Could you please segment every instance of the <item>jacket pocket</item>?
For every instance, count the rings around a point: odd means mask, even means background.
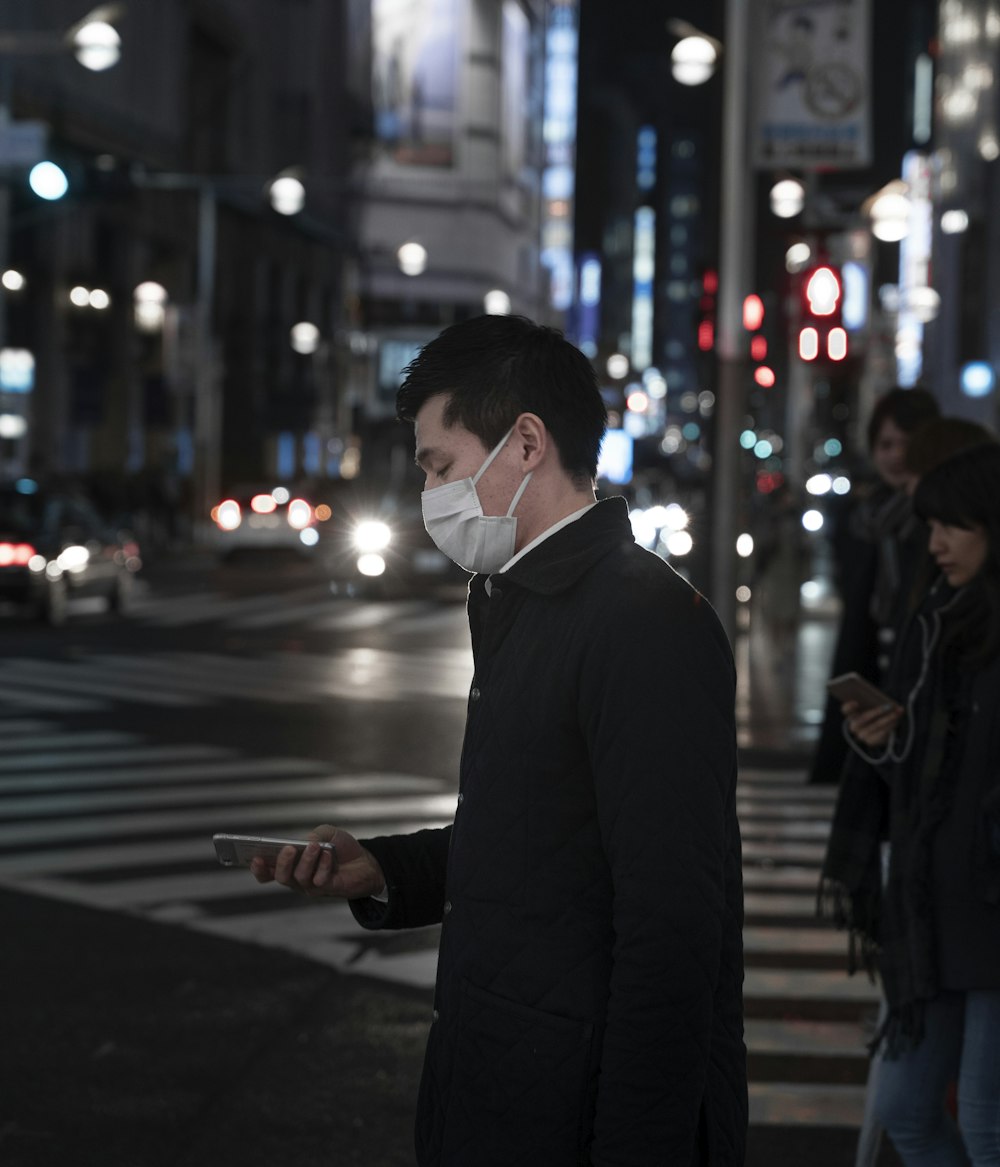
[[[525,1006],[465,982],[462,987],[455,1061],[445,1127],[443,1164],[472,1166],[573,1167],[585,1162],[592,1121],[588,1072],[594,1025]]]

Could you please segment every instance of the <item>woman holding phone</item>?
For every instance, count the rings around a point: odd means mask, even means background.
[[[884,1053],[875,1102],[877,1115],[907,1167],[1000,1167],[1000,517],[1000,445],[991,443],[955,455],[923,477],[914,495],[914,510],[929,526],[929,551],[940,573],[901,640],[885,688],[899,701],[867,710],[851,700],[842,705],[847,727],[888,783],[889,869],[885,889],[869,889],[880,900],[877,912],[850,921],[877,956],[890,1013],[875,1040]],[[958,1125],[953,1122],[944,1103],[947,1085],[958,1080]]]

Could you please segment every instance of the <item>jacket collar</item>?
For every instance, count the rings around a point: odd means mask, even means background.
[[[547,538],[505,572],[493,578],[495,582],[505,580],[536,593],[553,595],[570,588],[602,558],[625,543],[634,543],[626,499],[619,497],[612,497],[599,502],[579,518]],[[476,577],[474,583],[485,582],[485,577]]]

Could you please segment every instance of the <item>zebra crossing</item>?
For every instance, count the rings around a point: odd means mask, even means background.
[[[418,654],[366,647],[339,647],[323,653],[267,652],[257,654],[174,651],[158,652],[134,650],[127,653],[85,652],[71,660],[7,656],[0,674],[0,704],[17,713],[60,713],[105,711],[122,702],[168,708],[200,708],[225,702],[261,702],[282,705],[321,705],[332,700],[379,702],[403,700],[413,695],[465,701],[473,671],[470,648],[432,648]]]
[[[329,590],[316,584],[278,593],[256,592],[252,596],[236,597],[217,591],[194,592],[183,595],[158,596],[148,592],[141,592],[130,609],[129,620],[150,627],[172,629],[217,625],[233,631],[271,630],[303,625],[317,632],[361,631],[389,624],[403,631],[430,631],[464,622],[464,610],[461,604],[444,604],[426,599],[382,601],[359,601],[333,595]]]
[[[868,1062],[866,1043],[878,1003],[879,990],[864,974],[846,975],[846,937],[815,916],[819,874],[836,796],[835,787],[806,785],[804,773],[796,771],[744,769],[736,792],[743,839],[745,906],[744,952],[746,969],[744,995],[750,1083],[751,1127],[801,1127],[856,1128],[861,1126]]]
[[[301,900],[276,885],[257,885],[245,870],[222,869],[215,860],[211,836],[217,830],[299,837],[319,821],[333,821],[361,836],[444,825],[452,818],[456,798],[445,781],[416,774],[346,772],[309,758],[247,756],[236,749],[198,744],[162,745],[131,732],[73,730],[40,718],[0,717],[0,886],[96,908],[128,913],[250,943],[280,948],[340,969],[406,985],[431,986],[436,965],[437,929],[422,930],[402,943],[372,937],[358,928],[345,904]]]
[[[7,654],[0,675],[0,706],[18,714],[35,715],[103,712],[122,702],[170,709],[204,707],[225,702],[260,702],[287,705],[323,704],[331,700],[403,701],[416,693],[435,698],[466,700],[473,669],[462,606],[437,604],[430,601],[360,602],[328,598],[317,602],[315,587],[302,591],[312,597],[307,603],[290,602],[287,596],[257,595],[241,600],[212,593],[144,600],[131,620],[167,630],[211,624],[228,630],[261,631],[294,624],[310,633],[386,630],[390,644],[411,634],[460,642],[459,648],[437,643],[416,653],[340,642],[310,653],[271,648],[254,651],[252,639],[239,651],[179,651],[130,641],[127,651],[78,650],[71,659]]]
[[[343,971],[425,989],[434,983],[437,928],[406,934],[367,933],[358,928],[345,904],[296,898],[275,885],[258,886],[245,871],[224,870],[215,861],[210,835],[219,830],[299,835],[319,821],[333,821],[361,836],[446,824],[454,814],[455,794],[444,780],[411,773],[349,772],[310,758],[248,756],[237,748],[196,744],[160,744],[130,731],[71,729],[50,718],[11,715],[0,719],[0,886],[106,910],[128,913],[232,940],[285,950]],[[806,785],[800,773],[748,769],[741,774],[737,800],[744,841],[746,978],[744,987],[752,1126],[859,1128],[863,1111],[867,1030],[877,1006],[878,989],[863,976],[845,974],[845,938],[815,916],[816,887],[835,790]]]

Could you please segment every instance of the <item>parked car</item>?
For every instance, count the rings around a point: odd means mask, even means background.
[[[120,613],[127,609],[135,573],[141,568],[140,550],[129,532],[111,529],[85,497],[72,492],[45,488],[31,479],[23,478],[11,484],[0,485],[0,603],[13,604],[52,625],[61,624],[66,618],[69,600],[74,597],[97,596],[105,597],[111,610]]]

